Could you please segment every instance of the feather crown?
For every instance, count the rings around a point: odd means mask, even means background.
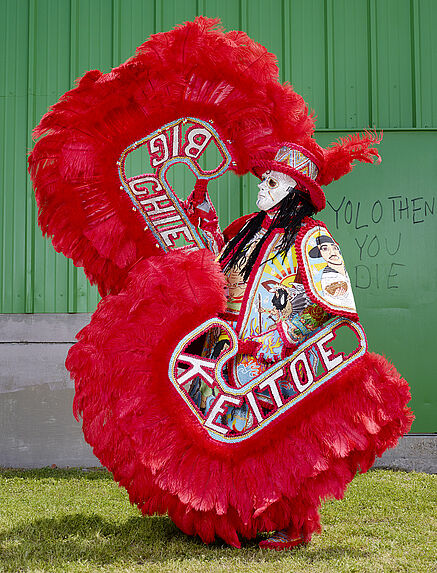
[[[251,167],[253,173],[260,178],[267,169],[285,173],[297,181],[300,188],[308,193],[310,200],[317,212],[323,210],[326,204],[326,199],[321,186],[325,186],[350,172],[354,166],[354,161],[373,163],[381,163],[381,158],[378,152],[373,146],[381,142],[383,136],[366,130],[363,134],[353,134],[340,139],[332,144],[327,148],[322,148],[313,137],[309,137],[299,144],[287,142],[283,143],[273,159],[257,159]]]

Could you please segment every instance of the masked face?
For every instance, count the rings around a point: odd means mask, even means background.
[[[275,171],[266,171],[262,177],[262,181],[258,184],[259,190],[257,201],[256,203],[259,209],[264,211],[268,211],[277,205],[286,197],[290,190],[296,186],[296,181],[289,176],[283,173]]]

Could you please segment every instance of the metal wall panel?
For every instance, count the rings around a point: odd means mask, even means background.
[[[20,312],[24,307],[26,295],[26,151],[28,140],[27,127],[27,81],[28,59],[27,45],[28,41],[28,4],[26,0],[20,0],[16,2],[9,2],[3,6],[0,22],[0,39],[2,53],[9,56],[3,60],[0,73],[1,91],[0,106],[0,131],[2,140],[0,205],[1,203],[0,230],[1,243],[0,252],[0,299],[2,308],[9,308],[13,312]]]
[[[50,106],[66,91],[71,88],[75,77],[79,76],[77,50],[73,50],[78,40],[76,33],[78,13],[74,4],[67,0],[32,0],[28,2],[29,8],[28,56],[29,64],[26,71],[28,84],[27,113],[27,149],[31,148],[30,132]],[[27,216],[26,241],[27,267],[26,298],[23,305],[14,312],[66,312],[85,311],[91,306],[95,307],[97,300],[97,294],[87,281],[82,270],[76,268],[64,257],[55,253],[50,243],[41,236],[41,232],[36,224],[36,209],[31,186],[28,180],[27,187]],[[81,38],[82,44],[86,45],[85,39]],[[87,62],[82,63],[85,71]]]
[[[70,86],[77,77],[80,77],[89,70],[98,68],[105,72],[109,72],[113,65],[113,0],[71,0],[70,28],[71,40],[69,49],[70,67]],[[70,264],[68,312],[85,312],[96,307],[98,300],[97,289],[91,287],[82,270],[76,269]],[[48,309],[44,312],[58,312],[60,311]]]
[[[0,76],[1,86],[2,170],[1,202],[0,312],[77,312],[93,310],[98,300],[96,290],[90,286],[81,269],[77,269],[61,255],[56,254],[49,242],[42,238],[35,221],[36,213],[32,190],[26,174],[25,156],[31,145],[30,133],[47,109],[88,69],[99,69],[105,72],[127,59],[150,34],[168,29],[198,14],[221,18],[225,29],[242,29],[277,55],[282,80],[289,80],[318,115],[318,130],[362,129],[370,125],[385,129],[416,128],[436,129],[437,125],[436,92],[437,87],[435,27],[437,23],[437,3],[433,0],[276,0],[267,4],[259,0],[92,0],[0,0],[3,16],[1,42],[5,57]],[[231,175],[220,181],[220,190],[212,188],[223,224],[252,209],[256,183],[251,177],[238,180]],[[190,175],[180,174],[187,189],[190,184]]]
[[[328,0],[327,5],[327,21],[326,25],[327,33],[328,118],[327,127],[332,128],[341,127],[355,129],[369,124],[369,56],[368,11],[367,2],[362,1],[338,0]]]
[[[413,94],[414,85],[412,65],[414,46],[412,34],[412,23],[411,4],[410,0],[370,0],[372,35],[372,48],[374,65],[372,70],[373,86],[373,109],[372,120],[375,125],[394,128],[414,127]]]
[[[437,2],[433,0],[413,0],[414,45],[414,58],[413,62],[415,73],[415,90],[414,94],[416,122],[417,127],[428,128],[437,127],[437,47],[436,36],[437,14]]]
[[[284,21],[287,41],[284,48],[284,55],[281,70],[283,80],[289,81],[302,96],[311,109],[315,110],[317,117],[317,124],[319,129],[328,127],[327,75],[326,24],[325,0],[308,0],[304,2],[294,0],[290,3],[285,2]]]
[[[70,50],[70,1],[45,0],[39,1],[29,1],[29,61],[28,76],[29,88],[28,111],[28,126],[30,131],[51,104],[55,102],[59,96],[71,87],[70,66],[69,56]],[[49,242],[41,237],[41,233],[34,221],[35,210],[33,200],[29,207],[29,234],[27,238],[27,246],[32,272],[29,278],[26,312],[62,312],[62,308],[67,308],[69,291],[69,272],[72,264],[63,257],[57,256]],[[29,184],[28,194],[33,193]]]
[[[155,32],[156,28],[155,22],[156,18],[156,7],[154,2],[138,2],[138,0],[114,0],[114,15],[113,54],[113,66],[126,60],[134,55],[137,47],[143,43],[146,38]]]
[[[417,417],[413,427],[414,432],[436,432],[437,387],[429,377],[433,371],[434,343],[433,327],[437,320],[437,266],[433,261],[437,247],[437,196],[435,186],[431,182],[437,180],[437,162],[434,155],[437,145],[437,131],[397,130],[385,133],[380,149],[383,160],[380,165],[359,164],[352,173],[326,187],[327,206],[320,216],[341,246],[350,278],[359,315],[366,332],[370,350],[386,355],[410,384],[412,391],[412,407]],[[332,132],[319,134],[320,143],[326,147],[332,140]]]

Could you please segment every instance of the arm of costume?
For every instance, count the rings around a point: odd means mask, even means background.
[[[261,360],[267,362],[275,362],[282,359],[288,354],[297,349],[301,343],[308,339],[320,327],[329,320],[332,316],[316,304],[310,304],[304,310],[299,313],[294,314],[291,318],[278,321],[273,329],[267,331],[256,336],[251,337],[250,341],[258,342],[259,346],[256,352],[256,357]]]
[[[316,304],[312,304],[307,307],[299,314],[294,315],[291,319],[278,322],[277,329],[282,342],[287,349],[294,350],[303,342],[309,338],[315,331],[329,320],[332,316]]]
[[[208,179],[197,179],[193,191],[182,204],[184,209],[193,225],[198,228],[212,251],[217,253],[224,247],[224,238],[220,228],[217,213],[207,191]]]
[[[308,303],[301,312],[293,313],[290,318],[279,320],[274,328],[253,338],[262,344],[257,352],[256,357],[268,362],[274,362],[283,358],[286,352],[295,350],[299,345],[310,337],[313,333],[333,316],[339,316],[358,320],[352,289],[349,277],[345,267],[340,247],[326,227],[322,222],[307,219],[298,234],[295,247],[299,268],[298,276],[304,287]]]
[[[295,245],[300,276],[306,293],[310,300],[331,315],[349,318],[355,321],[359,320],[354,299],[350,280],[345,267],[340,247],[323,222],[307,218],[297,235]]]
[[[292,313],[289,317],[278,320],[274,326],[249,339],[260,344],[256,354],[257,359],[267,362],[276,362],[294,350],[332,317],[339,316],[358,320],[350,279],[346,270],[340,247],[324,224],[307,218],[297,236],[294,247],[299,269],[292,289],[297,289],[299,283],[303,285],[301,297],[305,295],[306,303],[300,311]],[[289,252],[289,260],[293,258]]]

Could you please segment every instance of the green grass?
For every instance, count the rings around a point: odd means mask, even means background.
[[[194,571],[217,572],[399,572],[429,573],[437,571],[437,475],[377,470],[356,478],[351,485],[344,500],[328,502],[322,509],[323,533],[315,536],[308,546],[287,552],[260,551],[255,540],[245,542],[241,550],[230,548],[219,542],[206,547],[199,539],[184,536],[167,517],[141,517],[136,509],[130,506],[126,492],[118,488],[109,474],[103,471],[59,470],[44,469],[35,471],[0,470],[0,572],[51,572],[114,571],[130,573],[139,571],[158,572],[171,571],[189,573]]]

